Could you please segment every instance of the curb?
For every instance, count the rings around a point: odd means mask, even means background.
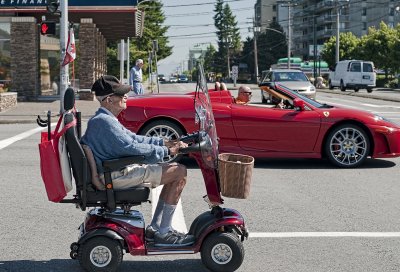
[[[328,93],[346,96],[354,96],[358,97],[374,99],[379,100],[389,101],[394,102],[400,102],[400,97],[399,98],[393,97],[385,97],[376,95],[373,93],[367,93],[367,94],[352,92],[341,92],[340,90],[336,91],[327,89],[317,89],[317,93],[319,92]],[[377,89],[372,92],[380,91],[384,91],[388,90],[396,92],[398,92],[400,96],[400,92],[390,89]]]

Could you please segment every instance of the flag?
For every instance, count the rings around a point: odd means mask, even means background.
[[[75,41],[73,28],[71,28],[68,34],[68,41],[67,45],[66,52],[62,65],[63,66],[67,65],[69,63],[74,61],[76,57],[76,54]]]

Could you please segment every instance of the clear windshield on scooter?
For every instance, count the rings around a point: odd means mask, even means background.
[[[218,154],[218,143],[215,122],[212,110],[210,99],[208,92],[207,83],[203,68],[200,63],[198,66],[198,71],[196,91],[195,98],[196,122],[199,123],[199,129],[201,140],[207,143],[204,148],[201,149],[202,159],[206,165],[210,167],[215,169],[217,168]]]

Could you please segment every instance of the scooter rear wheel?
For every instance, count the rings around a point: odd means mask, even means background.
[[[209,235],[203,243],[201,250],[201,256],[203,264],[209,269],[216,272],[223,271],[234,271],[238,269],[241,265],[243,261],[244,257],[244,248],[242,243],[238,236],[232,233],[218,233],[220,232]]]
[[[84,268],[88,271],[99,272],[109,272],[116,271],[121,262],[123,257],[122,248],[121,244],[117,240],[113,240],[106,237],[101,236],[97,236],[92,238],[79,247],[79,251],[78,256],[80,264]]]

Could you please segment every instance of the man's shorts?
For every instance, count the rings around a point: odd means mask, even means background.
[[[136,186],[141,185],[152,188],[158,187],[161,183],[162,171],[162,164],[134,164],[128,166],[120,171],[115,171],[111,173],[111,177],[113,182],[113,188],[116,190],[122,190],[131,188]]]

